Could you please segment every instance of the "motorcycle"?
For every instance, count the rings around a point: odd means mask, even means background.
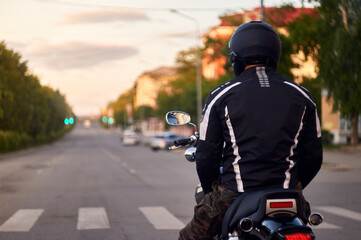
[[[242,193],[231,205],[228,209],[224,217],[221,231],[218,235],[213,237],[213,240],[313,240],[316,238],[311,228],[307,224],[311,226],[317,226],[323,222],[323,216],[319,213],[313,213],[307,218],[304,212],[301,195],[297,191],[290,189],[280,189],[266,189],[258,191]],[[190,122],[191,120],[190,115],[184,112],[178,111],[171,111],[166,114],[166,120],[168,124],[173,126],[190,125],[194,127],[194,134],[188,138],[176,140],[170,149],[176,149],[183,146],[189,147],[185,152],[185,158],[191,162],[195,162],[196,147],[199,136],[196,125]],[[200,183],[196,189],[195,196],[197,204],[201,201],[204,195]],[[220,170],[222,173],[222,166]]]

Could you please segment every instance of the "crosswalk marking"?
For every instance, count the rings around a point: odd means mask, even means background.
[[[0,232],[27,232],[31,229],[43,212],[45,210],[39,209],[20,209],[3,224],[0,227]]]
[[[78,216],[77,229],[80,230],[101,229],[109,229],[110,227],[106,212],[104,208],[79,208]]]
[[[167,210],[166,208],[162,207],[140,207],[139,209],[152,224],[153,224],[154,228],[161,230],[177,230],[181,229],[185,226],[183,222],[182,222]]]
[[[348,210],[343,208],[332,206],[321,206],[319,207],[314,207],[326,212],[327,212],[340,216],[350,218],[354,220],[361,221],[361,214],[353,211]]]
[[[7,220],[0,226],[0,232],[27,232],[31,230],[45,210],[41,209],[19,209]],[[162,230],[178,230],[184,228],[184,223],[177,218],[164,207],[160,206],[154,206],[152,207],[139,207],[139,209],[150,223],[154,226],[155,229]],[[77,227],[78,230],[105,229],[110,229],[109,221],[104,207],[99,207],[97,208],[79,208],[78,212]],[[313,207],[321,212],[328,213],[357,221],[361,221],[361,213],[334,206],[317,206]],[[327,222],[327,217],[325,222],[318,226],[312,227],[314,230],[329,229],[341,229],[342,227]]]

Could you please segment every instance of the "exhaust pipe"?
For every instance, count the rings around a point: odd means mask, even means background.
[[[312,226],[316,226],[320,225],[323,221],[324,218],[323,217],[320,213],[314,213],[310,215],[308,219],[309,224]]]
[[[252,231],[253,227],[253,221],[249,218],[245,218],[241,219],[239,224],[240,228],[243,232],[248,232]]]

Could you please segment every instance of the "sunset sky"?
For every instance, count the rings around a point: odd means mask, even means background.
[[[67,100],[77,115],[97,114],[110,101],[116,100],[119,95],[133,86],[137,77],[145,71],[152,70],[160,66],[173,66],[177,52],[201,43],[195,34],[196,26],[195,22],[169,10],[174,9],[199,21],[202,34],[220,23],[218,17],[226,13],[239,12],[259,7],[260,1],[238,0],[224,0],[220,1],[206,0],[154,0],[150,1],[140,0],[29,0],[0,0],[0,41],[5,41],[7,47],[20,53],[27,62],[30,70],[39,77],[42,84],[59,90],[66,96]],[[265,6],[279,6],[285,3],[292,3],[297,7],[301,1],[273,0],[264,0]]]

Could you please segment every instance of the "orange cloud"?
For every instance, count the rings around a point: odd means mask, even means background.
[[[116,10],[109,9],[111,10],[102,10],[83,12],[77,14],[71,15],[61,23],[67,24],[84,23],[99,23],[104,22],[125,21],[145,21],[150,19],[148,17],[144,12],[132,10],[125,10],[119,9],[121,10],[115,9]]]
[[[37,61],[49,68],[60,70],[64,69],[77,68],[85,68],[93,66],[100,64],[104,62],[118,60],[127,58],[132,56],[138,54],[138,49],[130,46],[112,45],[99,44],[79,42],[69,42],[64,44],[54,45],[43,45],[37,48],[30,51],[31,56],[35,57]]]

